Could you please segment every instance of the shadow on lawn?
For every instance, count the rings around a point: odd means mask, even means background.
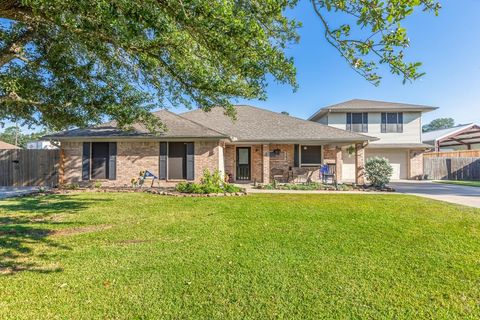
[[[22,271],[45,273],[58,272],[63,269],[55,263],[46,264],[45,259],[52,260],[55,256],[55,252],[40,253],[50,248],[68,250],[69,248],[56,241],[49,236],[55,233],[59,226],[66,226],[72,223],[62,221],[65,215],[74,214],[89,207],[93,203],[108,200],[102,199],[89,200],[77,199],[75,195],[51,195],[49,196],[27,197],[0,201],[0,275],[10,275]]]

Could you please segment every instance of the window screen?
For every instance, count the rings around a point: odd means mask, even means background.
[[[304,165],[320,165],[321,163],[321,146],[315,146],[311,145],[313,146],[301,146],[301,164]]]

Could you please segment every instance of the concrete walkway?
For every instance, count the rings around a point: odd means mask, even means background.
[[[18,196],[21,195],[29,194],[37,191],[39,189],[36,187],[0,187],[0,199],[1,199]]]
[[[401,182],[393,182],[390,184],[397,192],[401,193],[410,194],[433,199],[452,203],[480,208],[480,187],[474,187],[455,185],[436,183],[428,181],[403,181]]]

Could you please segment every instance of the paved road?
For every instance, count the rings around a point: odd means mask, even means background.
[[[35,187],[0,187],[0,199],[2,199],[30,193],[34,192],[38,189]]]
[[[437,200],[441,200],[453,203],[475,207],[480,208],[480,187],[472,187],[455,185],[436,183],[424,181],[413,181],[411,182],[393,182],[390,184],[397,192],[417,195]]]

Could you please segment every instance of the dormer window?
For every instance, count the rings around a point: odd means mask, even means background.
[[[346,130],[349,131],[357,132],[361,132],[365,133],[368,132],[368,113],[347,113],[346,116],[347,117],[346,122]]]
[[[401,112],[395,112],[393,113],[382,113],[381,116],[381,132],[384,133],[402,133],[403,131],[403,113]]]

